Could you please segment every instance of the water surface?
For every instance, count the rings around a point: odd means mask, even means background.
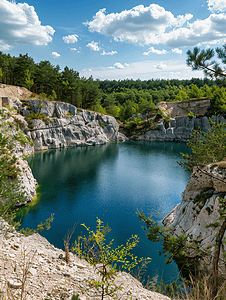
[[[138,234],[140,241],[134,253],[139,256],[153,258],[148,267],[147,273],[151,278],[157,275],[167,281],[171,282],[177,278],[178,270],[176,264],[164,265],[164,256],[159,256],[157,250],[161,251],[161,244],[150,242],[146,237],[136,213],[142,210],[147,214],[151,213],[158,222],[181,200],[181,194],[189,180],[190,174],[182,169],[176,162],[181,159],[180,152],[188,153],[187,145],[178,143],[136,142],[119,143],[113,143],[102,146],[60,149],[37,153],[29,159],[32,171],[40,186],[41,195],[40,200],[23,219],[22,227],[34,227],[42,221],[43,222],[53,213],[55,214],[51,229],[42,233],[56,247],[63,248],[63,239],[68,230],[72,228],[75,223],[83,223],[95,230],[97,216],[112,228],[109,238],[114,238],[117,245],[124,243],[133,234]],[[77,225],[73,239],[80,234],[85,232],[81,225]]]

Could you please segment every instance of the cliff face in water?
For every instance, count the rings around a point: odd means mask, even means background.
[[[77,110],[73,105],[61,102],[53,102],[42,100],[28,100],[18,105],[18,112],[25,117],[31,116],[31,114],[35,114],[28,122],[26,132],[34,142],[35,150],[43,150],[61,148],[71,146],[85,146],[105,144],[111,141],[125,141],[126,137],[118,132],[119,126],[117,122],[113,117],[79,109]],[[47,118],[39,118],[40,115],[43,115]]]
[[[218,234],[217,234],[225,221],[220,219],[220,209],[222,209],[222,199],[226,200],[226,162],[224,161],[218,163],[209,165],[202,168],[195,167],[191,175],[190,181],[182,195],[182,202],[174,207],[174,209],[163,219],[163,223],[170,231],[173,235],[178,236],[184,233],[200,244],[200,248],[205,255],[200,259],[195,247],[190,247],[186,256],[186,257],[199,259],[199,270],[206,270],[211,273],[212,272],[216,241]],[[226,247],[223,242],[220,248],[220,254],[219,271],[225,278],[225,267],[223,254],[226,250]],[[223,238],[226,238],[226,232],[223,233]],[[188,239],[187,243],[191,246]]]
[[[4,117],[0,116],[0,125],[2,125],[1,133],[4,131],[4,135],[17,137],[21,134],[25,134],[25,138],[21,138],[26,140],[26,135],[30,140],[30,142],[21,143],[16,139],[14,150],[15,155],[18,157],[18,166],[21,171],[18,178],[25,192],[27,202],[30,202],[36,194],[36,181],[33,176],[29,166],[23,155],[30,155],[36,151],[61,148],[72,146],[86,146],[106,144],[112,141],[124,141],[128,138],[118,132],[119,126],[115,118],[106,115],[102,115],[88,111],[82,110],[77,110],[75,106],[61,102],[53,102],[42,100],[29,100],[21,102],[17,99],[13,101],[7,97],[1,97],[0,106],[14,107],[16,110],[9,111],[6,107],[0,107],[4,113]]]
[[[0,108],[0,132],[6,137],[15,140],[14,153],[18,158],[17,165],[21,171],[19,177],[21,184],[25,189],[27,201],[31,201],[35,194],[35,187],[37,183],[23,155],[30,155],[36,150],[43,150],[69,146],[82,145],[86,146],[91,145],[104,144],[110,141],[126,140],[123,135],[118,134],[118,124],[114,118],[81,110],[77,111],[75,107],[68,104],[34,100],[30,100],[23,105],[20,101],[12,101],[4,99],[4,105],[14,106],[20,114],[7,108]],[[61,250],[56,248],[37,233],[27,237],[16,232],[8,232],[8,225],[0,216],[0,279],[2,296],[6,298],[10,291],[12,298],[19,298],[22,292],[22,283],[24,279],[24,267],[26,263],[26,283],[23,296],[32,299],[44,299],[49,298],[70,300],[73,294],[80,294],[79,299],[99,299],[101,296],[83,296],[80,288],[89,289],[88,280],[100,280],[100,277],[92,266],[72,253],[69,253],[69,264],[65,260],[65,253]],[[167,297],[143,288],[142,284],[129,274],[123,272],[119,272],[114,284],[120,288],[117,292],[117,298],[124,299],[135,299],[170,300]],[[34,113],[36,117],[27,122],[24,117]],[[39,119],[40,113],[46,116]]]
[[[195,117],[191,118],[187,116],[188,117],[180,117],[173,119],[168,123],[163,121],[158,124],[158,130],[151,130],[147,131],[144,135],[136,135],[131,137],[130,139],[141,141],[143,140],[148,141],[160,141],[183,142],[187,142],[193,129],[197,129],[199,128],[204,131],[211,129],[210,122],[206,116],[202,117]],[[217,121],[222,123],[226,123],[226,118],[220,116]]]
[[[157,129],[152,130],[148,130],[145,134],[141,135],[134,135],[130,137],[130,139],[139,141],[158,141],[183,142],[187,142],[193,129],[195,130],[199,128],[204,131],[211,129],[209,118],[205,116],[210,106],[210,99],[194,99],[190,100],[186,100],[174,102],[160,102],[155,106],[161,109],[164,114],[162,121],[158,121]],[[226,119],[222,116],[216,118],[216,121],[220,123],[225,123]],[[166,123],[163,119],[168,116],[170,114],[170,121]],[[188,115],[191,111],[196,117],[188,117]],[[155,122],[155,117],[153,121]]]

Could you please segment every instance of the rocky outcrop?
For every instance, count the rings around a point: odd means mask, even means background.
[[[209,255],[202,257],[199,267],[202,270],[212,271],[212,266],[217,234],[223,223],[223,220],[219,219],[220,215],[219,209],[221,208],[220,197],[226,199],[226,162],[224,161],[218,163],[209,165],[202,168],[194,168],[194,169],[189,182],[182,196],[182,202],[174,207],[174,208],[163,220],[163,224],[168,228],[173,235],[178,236],[184,233],[195,241],[200,243],[200,246],[204,253]],[[223,253],[226,251],[226,247],[223,243],[221,247],[219,268],[221,273],[225,276],[225,266],[223,262]],[[185,255],[190,258],[195,258],[199,255],[193,246],[189,248],[189,255]],[[224,238],[226,238],[226,234],[224,232]],[[207,253],[210,249],[210,254]]]
[[[1,101],[1,97],[6,97],[14,100],[15,99],[20,99],[25,100],[29,97],[32,96],[32,92],[31,92],[27,89],[24,87],[22,87],[10,85],[0,83],[0,103]],[[1,108],[1,104],[0,106]]]
[[[117,122],[113,117],[79,109],[77,110],[75,106],[61,102],[52,102],[44,100],[27,100],[23,102],[17,99],[13,101],[7,97],[0,97],[2,101],[1,105],[9,107],[9,111],[6,107],[2,109],[4,116],[0,116],[1,132],[15,140],[14,152],[17,158],[17,165],[20,170],[18,177],[22,190],[25,192],[26,202],[30,202],[36,194],[36,188],[37,182],[33,176],[30,168],[26,160],[24,160],[24,155],[30,155],[36,151],[52,149],[63,148],[70,146],[86,146],[106,144],[112,141],[117,141],[122,142],[127,139],[124,135],[118,132],[119,126]],[[24,132],[27,136],[23,137]],[[18,141],[22,139],[22,143]],[[13,110],[14,107],[17,111]]]
[[[159,102],[156,106],[156,107],[161,109],[166,117],[169,113],[170,114],[172,118],[182,117],[186,117],[187,116],[189,112],[193,112],[196,115],[204,115],[207,113],[208,109],[210,106],[210,98],[203,98],[199,99],[192,99],[180,101],[172,102]]]
[[[24,101],[23,105],[18,105],[18,112],[22,114],[25,117],[32,116],[29,122],[26,132],[32,139],[34,142],[35,151],[60,148],[71,146],[85,146],[106,144],[111,141],[125,141],[127,138],[123,135],[118,133],[119,126],[115,118],[93,112],[80,109],[76,109],[76,107],[70,104],[61,102],[53,102],[42,100],[38,100],[37,99]]]
[[[24,127],[26,124],[23,117],[19,115],[15,112],[11,112],[7,109],[3,108],[1,112],[0,117],[0,133],[2,133],[4,137],[7,137],[7,139],[12,141],[14,145],[13,150],[13,155],[17,158],[16,165],[20,170],[17,177],[20,182],[21,191],[25,192],[26,203],[32,200],[36,194],[36,188],[37,182],[33,176],[32,172],[27,162],[23,157],[30,155],[34,152],[34,147],[32,144],[31,140],[27,139],[26,135],[22,133],[18,126]],[[17,205],[21,205],[18,202]]]
[[[0,284],[1,296],[5,299],[10,291],[11,298],[17,298],[21,293],[23,273],[27,275],[23,297],[29,300],[34,299],[38,300],[49,299],[59,299],[71,300],[73,294],[79,294],[79,300],[100,299],[100,296],[93,297],[86,295],[82,295],[80,288],[88,289],[88,284],[87,280],[99,280],[98,276],[94,268],[84,260],[80,259],[72,253],[69,254],[69,264],[64,260],[65,254],[61,249],[56,248],[52,245],[44,238],[38,234],[34,234],[28,237],[14,232],[10,233],[6,233],[7,225],[0,218]],[[117,292],[117,299],[128,300],[128,299],[137,300],[171,300],[167,297],[143,288],[142,284],[128,273],[123,272],[118,274],[114,284],[123,288]],[[105,299],[112,299],[106,295]],[[27,265],[27,274],[24,270]]]
[[[180,117],[173,119],[172,118],[168,124],[164,120],[158,124],[156,130],[151,130],[147,131],[144,135],[135,135],[129,138],[138,141],[146,140],[144,141],[159,141],[182,142],[186,142],[190,137],[191,132],[192,134],[192,129],[196,129],[200,128],[203,132],[211,129],[210,122],[208,118],[205,116],[203,117],[192,117],[194,118],[186,117]],[[216,118],[212,118],[219,123],[226,123],[226,119],[222,116]]]

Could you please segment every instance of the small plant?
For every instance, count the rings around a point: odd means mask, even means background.
[[[34,93],[31,93],[30,97],[28,98],[35,98],[36,97]]]
[[[127,129],[133,129],[142,124],[143,122],[141,119],[140,114],[136,119],[136,116],[133,120],[129,121],[125,121],[126,125],[127,125]]]
[[[79,297],[78,293],[77,295],[73,295],[71,299],[72,300],[80,300]]]
[[[33,111],[32,113],[26,116],[25,119],[27,122],[28,122],[33,119],[42,119],[44,121],[50,121],[50,119],[45,115],[41,113],[40,112],[35,114]]]
[[[40,93],[39,95],[39,99],[42,100],[48,100],[47,94],[45,93]]]
[[[18,131],[18,134],[13,137],[23,145],[28,144],[30,144],[32,147],[34,144],[30,139],[29,141],[29,137],[28,137],[20,131]]]
[[[163,109],[162,111],[159,107],[157,110],[157,112],[155,117],[155,121],[157,121],[163,118],[164,116],[164,114]]]
[[[112,248],[114,240],[111,240],[109,244],[106,244],[106,234],[110,232],[109,226],[104,226],[103,222],[99,219],[97,219],[96,233],[93,231],[84,224],[81,225],[88,231],[88,237],[79,237],[74,246],[73,251],[82,258],[86,259],[95,269],[99,279],[92,279],[86,280],[88,284],[88,288],[80,287],[82,293],[86,293],[90,296],[100,297],[100,299],[104,299],[105,296],[115,297],[118,290],[122,290],[122,286],[115,286],[115,279],[118,275],[118,271],[123,270],[127,270],[129,271],[143,261],[150,261],[150,258],[144,259],[143,258],[139,259],[131,253],[132,249],[136,246],[139,240],[138,236],[134,235],[127,241],[125,245],[120,245],[114,249]]]
[[[191,119],[195,117],[195,114],[191,111],[190,111],[187,116]]]
[[[164,122],[166,123],[169,123],[171,120],[171,114],[168,114],[166,118],[165,116]]]
[[[52,101],[56,101],[55,100],[57,97],[57,95],[55,91],[53,90],[52,89],[52,94],[48,96],[48,100]]]
[[[75,117],[69,112],[68,111],[67,116]]]
[[[105,128],[105,126],[104,122],[101,122],[101,127],[104,128]]]

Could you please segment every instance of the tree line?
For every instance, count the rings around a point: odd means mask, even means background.
[[[161,101],[179,101],[193,98],[212,97],[216,91],[221,94],[222,105],[226,104],[226,91],[224,87],[220,87],[221,82],[217,79],[206,79],[193,78],[190,80],[180,80],[176,79],[168,80],[158,79],[156,80],[152,79],[143,81],[130,79],[122,80],[95,80],[91,77],[88,78],[80,77],[78,72],[65,66],[62,71],[58,65],[54,65],[47,61],[43,61],[36,63],[33,58],[27,54],[23,55],[21,54],[17,57],[6,54],[0,51],[0,83],[26,87],[34,93],[39,94],[47,98],[58,101],[68,102],[80,108],[94,110],[106,114],[112,115],[121,121],[125,121],[134,114],[143,113],[147,111],[154,110],[157,103]]]

